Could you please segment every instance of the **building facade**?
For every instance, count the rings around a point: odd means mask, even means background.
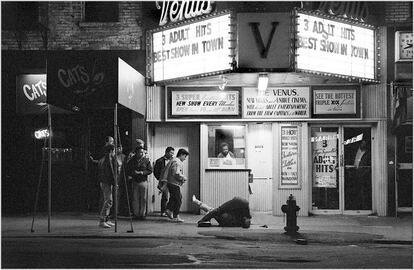
[[[282,215],[281,207],[292,193],[301,209],[298,215],[327,214],[393,215],[401,211],[412,211],[412,182],[412,3],[408,1],[389,2],[251,2],[173,1],[169,2],[8,2],[2,4],[2,59],[3,153],[12,153],[3,157],[3,211],[28,211],[32,206],[42,160],[43,141],[35,139],[33,133],[48,126],[46,114],[33,110],[33,103],[51,103],[57,107],[52,116],[55,154],[53,190],[56,210],[97,209],[97,188],[92,171],[85,158],[90,151],[96,156],[104,137],[114,133],[114,113],[112,104],[119,102],[119,137],[126,154],[134,147],[134,138],[145,138],[152,161],[163,155],[167,146],[186,149],[191,153],[184,169],[190,181],[183,187],[183,211],[195,212],[190,199],[194,193],[209,205],[217,206],[235,196],[248,198],[252,210]],[[145,101],[145,111],[139,115],[119,100],[120,89],[128,89],[129,73],[121,72],[119,58],[139,73],[145,76],[146,86],[134,100]],[[148,211],[158,211],[160,201],[156,179],[151,175],[148,196]],[[72,93],[82,89],[99,89],[99,95],[80,98]],[[94,84],[84,83],[80,66],[84,67]],[[223,159],[223,146],[233,153]],[[258,84],[259,79],[268,81],[263,89]],[[22,92],[25,84],[32,85],[31,91]],[[60,80],[60,70],[65,70],[66,80]],[[47,82],[48,97],[42,87]],[[19,155],[24,149],[29,155]],[[29,78],[25,75],[45,76]],[[77,194],[74,205],[72,194]],[[7,120],[18,119],[14,124]]]
[[[134,84],[124,76],[132,74],[124,70],[118,62],[119,57],[133,71],[145,74],[145,57],[143,8],[141,2],[63,2],[12,2],[2,3],[2,88],[3,170],[3,212],[32,212],[38,181],[42,180],[39,201],[39,210],[47,210],[47,143],[43,138],[37,139],[34,135],[48,129],[47,102],[52,105],[51,121],[53,134],[52,145],[52,211],[73,211],[83,210],[97,211],[100,192],[95,173],[96,168],[88,160],[89,153],[97,160],[106,136],[114,136],[114,107],[121,89],[127,89],[126,82]],[[146,138],[145,129],[144,112],[140,114],[120,104],[118,110],[118,145],[122,145],[126,155],[135,147],[135,138]],[[141,89],[141,95],[145,95],[145,85]],[[145,96],[139,99],[145,101]],[[80,94],[75,96],[77,90]]]
[[[190,197],[194,193],[209,205],[217,206],[236,195],[249,199],[252,210],[270,212],[275,215],[282,215],[281,207],[292,193],[301,207],[298,215],[321,214],[353,214],[387,216],[396,212],[396,188],[389,171],[396,163],[389,150],[398,147],[390,136],[389,104],[393,78],[389,74],[390,59],[394,58],[394,33],[389,31],[389,20],[406,20],[406,29],[412,29],[408,22],[413,10],[408,1],[395,4],[366,3],[356,4],[346,2],[320,3],[261,3],[256,6],[244,3],[233,6],[229,3],[216,3],[214,8],[205,7],[199,10],[202,17],[179,20],[180,16],[168,10],[168,6],[160,7],[173,22],[166,22],[161,15],[159,25],[151,30],[147,38],[149,70],[147,76],[153,84],[148,90],[147,120],[149,127],[149,141],[155,156],[161,155],[167,145],[186,147],[192,154],[186,167],[190,181],[183,189],[185,210],[192,211]],[[223,142],[232,154],[231,158],[219,157]],[[262,76],[268,80],[267,88],[261,89],[258,83]],[[154,185],[154,210],[159,207]]]

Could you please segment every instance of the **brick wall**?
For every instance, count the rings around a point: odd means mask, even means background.
[[[388,1],[390,2],[385,2],[385,22],[389,24],[391,23],[395,23],[412,22],[413,18],[412,16],[413,12],[413,6],[412,1]]]
[[[69,50],[73,49],[78,50],[86,49],[91,50],[104,50],[108,49],[125,50],[141,50],[143,45],[142,15],[142,3],[138,1],[130,2],[119,2],[119,22],[101,23],[96,22],[92,23],[83,22],[83,2],[61,2],[55,2],[41,3],[40,12],[43,22],[49,29],[47,40],[47,49],[52,50]],[[39,30],[32,31],[25,31],[17,35],[12,31],[2,31],[2,50],[42,50],[46,48]]]

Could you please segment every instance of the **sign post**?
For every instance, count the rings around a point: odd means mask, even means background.
[[[48,231],[50,234],[51,228],[50,224],[51,214],[51,195],[52,197],[51,190],[52,192],[51,185],[52,185],[51,181],[51,177],[52,171],[51,173],[52,165],[51,159],[52,143],[52,136],[49,136],[48,141],[49,141],[48,154]],[[51,107],[48,103],[48,130],[49,130],[51,134],[53,134],[52,130],[51,113]]]

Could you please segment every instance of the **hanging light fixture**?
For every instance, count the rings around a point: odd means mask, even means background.
[[[222,91],[224,90],[228,83],[228,79],[223,75],[220,75],[219,77],[221,81],[221,82],[218,86],[218,88]]]
[[[268,83],[269,79],[267,74],[263,73],[261,74],[259,74],[258,81],[258,90],[259,92],[263,92],[266,91],[267,87],[268,87]]]

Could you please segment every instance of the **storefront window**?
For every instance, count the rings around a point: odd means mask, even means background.
[[[228,126],[224,125],[220,126],[208,126],[208,168],[245,168],[245,149],[246,145],[245,140],[245,135],[246,129],[244,125],[234,125]]]

